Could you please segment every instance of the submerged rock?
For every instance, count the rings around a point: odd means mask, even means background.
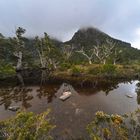
[[[16,111],[20,109],[20,107],[18,106],[10,106],[8,109],[11,111]]]
[[[75,113],[75,115],[80,115],[83,110],[79,108],[76,108]]]
[[[130,98],[134,98],[133,97],[132,95],[126,95],[126,97]]]

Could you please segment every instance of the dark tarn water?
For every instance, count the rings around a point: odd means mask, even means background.
[[[77,139],[83,137],[88,139],[86,129],[87,124],[92,121],[93,118],[96,111],[101,110],[99,111],[104,111],[109,114],[114,113],[122,114],[134,111],[139,107],[140,99],[140,90],[137,85],[139,81],[130,81],[132,82],[119,83],[107,86],[107,87],[100,85],[100,87],[96,88],[95,87],[91,88],[82,87],[78,88],[73,85],[64,84],[60,85],[47,85],[43,87],[35,86],[30,86],[22,88],[17,87],[11,88],[0,88],[0,120],[3,120],[12,116],[16,114],[8,109],[9,106],[15,106],[13,105],[20,106],[21,108],[25,108],[29,111],[32,111],[36,113],[40,113],[47,110],[49,107],[51,110],[50,116],[51,122],[57,126],[53,132],[54,139],[66,140],[71,139]],[[62,93],[67,90],[69,90],[72,92],[72,96],[64,102],[59,99]],[[132,98],[128,97],[127,95],[134,97]]]

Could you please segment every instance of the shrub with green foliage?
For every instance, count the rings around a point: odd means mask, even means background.
[[[79,67],[73,66],[71,69],[72,74],[81,74],[82,73],[82,69]]]
[[[109,74],[114,74],[116,71],[116,66],[112,64],[106,64],[102,66],[101,71],[102,73]]]
[[[89,68],[88,71],[89,74],[98,75],[101,73],[101,68],[103,67],[99,66],[97,66],[95,67]]]
[[[31,112],[27,112],[23,111],[24,112],[19,112],[15,117],[5,121],[0,122],[0,139],[3,140],[50,140],[53,138],[50,136],[50,132],[54,127],[54,126],[50,124],[49,120],[46,118],[49,112],[49,111],[36,115],[35,114]]]
[[[10,75],[10,76],[15,74],[16,73],[14,68],[12,68],[14,67],[9,64],[1,64],[0,69],[0,77],[2,77]]]
[[[62,63],[60,66],[60,70],[64,71],[71,68],[71,64],[69,63]]]
[[[98,111],[95,115],[95,117],[93,121],[87,126],[87,130],[91,139],[92,140],[140,140],[140,109],[138,109],[138,110],[133,113],[132,113],[129,115],[126,114],[122,116],[115,114],[117,115],[109,115],[101,111]]]

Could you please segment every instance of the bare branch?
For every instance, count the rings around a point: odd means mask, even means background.
[[[75,47],[72,45],[65,45],[62,47],[63,57],[66,59],[64,60],[69,60],[69,59],[72,55],[74,51]]]
[[[90,65],[91,63],[92,65],[92,61],[94,53],[91,49],[91,54],[89,56],[84,50],[82,46],[82,49],[78,51],[75,51],[79,53],[80,53],[86,57],[88,60]]]

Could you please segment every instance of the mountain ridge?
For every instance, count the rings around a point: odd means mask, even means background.
[[[74,45],[76,50],[81,50],[79,49],[84,48],[86,52],[93,48],[93,46],[97,45],[98,41],[99,43],[99,45],[105,43],[106,45],[106,40],[108,39],[112,41],[116,44],[116,47],[122,51],[121,55],[122,59],[122,62],[129,62],[134,60],[135,61],[140,60],[140,50],[131,46],[131,43],[126,42],[118,39],[116,39],[107,34],[96,28],[90,27],[86,27],[88,28],[82,28],[77,31],[69,41],[63,43],[65,44]]]
[[[97,28],[93,27],[84,27],[86,28],[81,28],[77,31],[74,34],[70,40],[63,43],[77,44],[81,43],[81,45],[84,45],[92,44],[92,42],[95,46],[98,39],[102,45],[103,42],[104,44],[107,38],[115,42],[120,44],[121,45],[132,47],[131,44],[131,43],[124,41],[123,41],[119,39],[114,38],[102,31]],[[86,42],[86,44],[84,42],[84,40],[88,40]]]

